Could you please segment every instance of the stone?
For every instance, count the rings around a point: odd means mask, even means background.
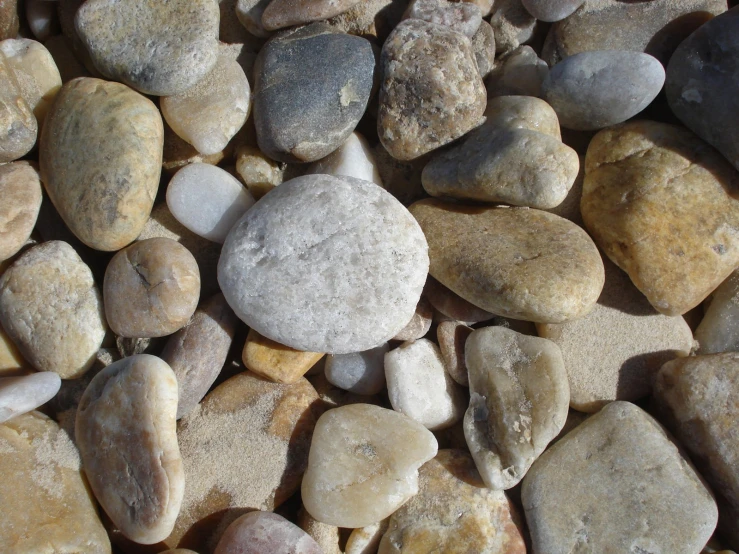
[[[340,527],[359,528],[378,522],[387,517],[418,492],[418,468],[437,454],[437,444],[433,434],[420,424],[399,413],[368,404],[353,404],[328,411],[319,418],[314,431],[307,469],[303,479],[301,493],[305,509],[317,520]]]
[[[206,163],[212,165],[216,165],[222,161],[232,152],[230,145],[223,151],[210,155],[202,155],[191,145],[178,136],[164,120],[164,137],[163,160],[162,167],[166,173],[171,176],[184,166],[194,163]]]
[[[739,131],[730,122],[739,109],[739,99],[728,92],[739,87],[739,10],[736,6],[729,11],[714,18],[694,32],[677,48],[668,65],[665,90],[670,108],[684,124],[704,140],[716,148],[739,170]]]
[[[496,51],[500,54],[506,54],[514,50],[523,44],[533,40],[537,27],[537,21],[526,9],[523,5],[522,0],[496,0],[491,11],[490,23],[494,31],[496,43]]]
[[[239,181],[224,170],[216,166],[203,163],[193,163],[182,168],[171,179],[167,189],[166,200],[170,211],[179,222],[194,233],[209,240],[222,244],[233,226],[254,203],[254,199]]]
[[[38,125],[32,110],[23,97],[17,84],[12,66],[5,58],[5,56],[0,56],[0,163],[5,163],[13,161],[27,154],[36,144]]]
[[[245,184],[250,194],[258,200],[268,192],[283,182],[284,170],[284,165],[272,160],[255,147],[249,146],[241,146],[236,152],[236,169],[240,178]],[[320,160],[317,164],[321,164]]]
[[[36,167],[28,162],[22,161],[0,166],[0,198],[4,199],[0,205],[0,261],[8,260],[18,253],[30,237],[35,225],[41,207],[42,197],[42,191],[41,182]]]
[[[270,37],[272,33],[266,30],[262,24],[262,16],[265,9],[272,0],[237,0],[236,9],[236,14],[238,19],[248,32],[257,37],[264,38]]]
[[[264,197],[233,227],[225,242],[218,267],[218,279],[225,297],[239,318],[263,336],[295,349],[336,354],[366,350],[392,338],[404,327],[413,315],[428,271],[426,241],[420,228],[408,212],[396,199],[377,185],[348,177],[311,175],[294,179],[281,185]],[[362,256],[357,255],[357,244],[362,247]]]
[[[243,515],[229,525],[215,549],[214,554],[260,554],[267,552],[278,554],[323,554],[323,550],[310,536],[297,526],[278,514],[267,512],[257,511]]]
[[[433,308],[429,302],[422,296],[411,319],[402,330],[393,337],[393,340],[407,341],[411,341],[419,339],[425,336],[430,329],[433,317]]]
[[[15,38],[18,33],[20,24],[18,10],[18,0],[4,0],[0,6],[0,40],[4,40],[10,38]]]
[[[715,501],[701,479],[658,423],[644,411],[629,402],[616,401],[609,404],[571,431],[543,454],[532,467],[523,482],[522,501],[535,553],[560,554],[579,550],[597,552],[699,552],[711,536],[716,524],[717,512]]]
[[[0,423],[3,423],[20,415],[31,411],[46,403],[57,394],[61,385],[61,380],[58,374],[51,372],[42,372],[18,377],[0,377]]]
[[[482,16],[480,8],[474,4],[465,2],[453,3],[446,0],[411,0],[403,19],[416,19],[448,27],[452,30],[465,35],[471,40],[482,23]]]
[[[373,395],[378,394],[386,387],[384,363],[385,355],[389,350],[389,343],[384,343],[377,347],[361,352],[331,355],[327,356],[325,366],[325,376],[328,382],[339,388],[358,395]]]
[[[377,121],[380,142],[394,158],[404,161],[415,159],[457,139],[479,124],[485,107],[486,95],[469,39],[442,25],[411,19],[399,24],[384,43],[381,56],[382,74]]]
[[[573,223],[547,212],[524,208],[492,207],[476,207],[448,204],[435,199],[418,201],[409,209],[424,230],[429,246],[430,274],[444,285],[478,307],[502,316],[537,322],[558,323],[586,315],[594,306],[603,287],[604,271],[600,254],[587,233]]]
[[[422,170],[427,160],[424,157],[409,161],[400,161],[390,155],[381,142],[377,142],[373,150],[383,182],[384,187],[405,206],[409,206],[413,202],[428,196],[422,186],[421,178]]]
[[[443,321],[438,324],[437,329],[437,340],[442,360],[446,371],[458,384],[467,387],[469,386],[469,381],[466,362],[465,361],[465,344],[468,337],[474,330],[461,321]]]
[[[549,72],[549,67],[536,53],[530,46],[525,45],[517,48],[500,60],[486,80],[485,84],[489,98],[498,96],[517,95],[537,97],[541,96],[541,87]]]
[[[605,260],[605,285],[594,309],[583,318],[559,324],[538,324],[539,336],[555,342],[561,350],[569,380],[570,404],[574,409],[584,412],[595,412],[609,402],[616,400],[636,401],[650,393],[652,380],[661,366],[676,357],[689,355],[693,347],[693,336],[690,328],[681,316],[669,317],[657,312],[631,282],[628,276],[609,261]]]
[[[380,542],[379,554],[417,553],[438,551],[453,554],[472,552],[480,554],[524,554],[526,549],[516,510],[502,491],[491,490],[485,487],[470,455],[462,450],[440,450],[436,457],[424,464],[419,470],[419,492],[390,517],[388,529]]]
[[[329,409],[352,404],[371,404],[380,406],[384,403],[379,395],[361,395],[353,393],[337,387],[332,384],[327,380],[324,371],[317,374],[309,376],[310,382],[314,387],[320,398],[321,404],[325,409]],[[317,366],[321,366],[320,362]]]
[[[424,290],[424,295],[435,310],[445,317],[450,319],[464,322],[470,324],[486,321],[493,319],[495,315],[479,308],[456,294],[429,275]]]
[[[184,140],[195,147],[198,152],[205,155],[212,155],[224,150],[230,141],[246,122],[250,107],[251,90],[246,75],[240,64],[224,55],[220,55],[213,69],[193,86],[178,94],[164,97],[160,100],[161,113],[173,130]]]
[[[546,211],[554,214],[569,220],[581,227],[585,227],[582,219],[580,207],[585,173],[585,156],[578,152],[579,164],[579,170],[576,178],[565,199],[557,206]]]
[[[492,97],[488,102],[484,114],[486,122],[501,128],[530,130],[539,132],[561,141],[561,135],[559,121],[556,113],[552,107],[544,101],[538,98],[521,96]]]
[[[174,0],[166,2],[139,2],[135,0],[94,0],[84,2],[76,12],[75,27],[97,70],[109,79],[118,80],[146,94],[168,96],[179,94],[194,86],[212,70],[217,60],[220,11],[217,3],[210,0]]]
[[[698,342],[700,354],[708,354],[739,351],[739,274],[735,270],[726,280],[713,291],[703,317],[695,331],[695,338]]]
[[[0,523],[0,542],[5,550],[14,554],[36,554],[40,552],[73,552],[77,554],[111,554],[111,546],[106,532],[98,516],[96,505],[81,474],[79,453],[68,435],[51,419],[39,412],[33,411],[19,416],[0,426],[0,473],[4,476],[0,483],[0,498],[5,506],[13,507],[4,511]]]
[[[389,525],[389,517],[379,522],[368,526],[352,530],[347,541],[344,554],[377,554],[378,548],[381,540]]]
[[[305,24],[330,18],[345,12],[362,0],[273,0],[266,5],[262,14],[261,21],[264,28],[269,31]]]
[[[494,32],[489,23],[483,21],[476,32],[471,39],[472,47],[480,76],[484,79],[488,77],[493,70],[495,63],[495,41]]]
[[[656,58],[640,52],[620,51],[595,51],[575,54],[552,67],[542,85],[542,97],[554,108],[563,127],[576,130],[596,130],[626,121],[645,109],[656,97],[661,90],[665,79],[665,72],[661,64]]]
[[[38,371],[53,371],[64,379],[78,378],[84,374],[94,362],[95,355],[105,336],[106,326],[101,295],[94,282],[92,273],[69,244],[61,241],[48,241],[25,251],[0,278],[0,323],[26,359]]]
[[[254,330],[250,329],[242,354],[242,360],[246,368],[266,379],[280,383],[291,384],[302,378],[305,373],[323,357],[323,353],[301,351],[288,347],[264,337]]]
[[[383,187],[383,183],[373,154],[369,144],[365,138],[355,131],[346,140],[340,147],[324,158],[315,162],[307,169],[306,174],[325,174],[335,176],[346,176],[371,182]]]
[[[57,94],[55,101],[47,115],[41,136],[39,158],[41,179],[51,200],[67,226],[86,245],[98,250],[117,251],[132,242],[141,232],[150,214],[158,188],[162,162],[163,128],[162,119],[154,103],[124,85],[92,78],[80,78],[65,84]]]
[[[562,20],[573,14],[586,0],[522,0],[522,4],[531,15],[540,21],[549,22],[554,22]]]
[[[390,32],[399,24],[409,0],[363,0],[345,12],[327,20],[326,23],[342,32],[365,37],[371,40],[375,40],[377,44],[383,44]]]
[[[321,549],[321,554],[345,554],[340,546],[341,537],[339,528],[337,527],[325,524],[316,520],[306,512],[304,508],[301,508],[298,513],[298,526],[315,541]]]
[[[739,265],[739,237],[737,229],[739,203],[734,197],[739,188],[739,174],[723,157],[688,131],[672,125],[648,121],[635,121],[601,131],[591,141],[587,152],[581,211],[584,222],[592,237],[609,258],[628,274],[632,281],[658,311],[666,315],[680,315],[698,305]]]
[[[194,409],[213,384],[224,366],[234,337],[237,318],[226,302],[223,295],[219,293],[205,301],[195,312],[189,323],[169,338],[161,354],[161,358],[169,365],[175,374],[178,384],[178,398],[177,419],[181,418]]]
[[[700,472],[712,486],[719,505],[719,525],[732,548],[739,548],[739,530],[736,525],[739,515],[739,476],[736,471],[739,460],[739,440],[736,434],[736,420],[739,415],[739,403],[736,398],[739,391],[739,355],[735,353],[723,353],[675,360],[665,364],[657,375],[654,388],[654,400],[661,419],[687,449]]]
[[[15,345],[0,325],[0,377],[23,375],[27,373],[23,368],[28,367],[29,364],[25,361]]]
[[[25,5],[25,13],[28,24],[34,37],[41,42],[44,42],[51,37],[60,33],[60,27],[57,15],[57,6],[52,2],[45,0],[26,0]]]
[[[93,492],[107,514],[126,537],[140,544],[154,544],[166,538],[171,532],[180,509],[185,488],[185,476],[176,436],[177,380],[171,368],[156,356],[141,354],[114,362],[95,376],[81,398],[76,417],[75,432],[84,470]]]

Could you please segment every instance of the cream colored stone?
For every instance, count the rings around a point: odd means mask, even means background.
[[[239,175],[249,191],[255,199],[259,199],[275,187],[282,183],[284,171],[283,166],[285,165],[272,160],[262,153],[258,148],[250,146],[242,146],[237,150],[236,157],[236,168]]]
[[[377,523],[353,530],[348,538],[344,554],[376,554],[381,540],[389,525],[389,517]]]
[[[342,175],[356,178],[375,183],[382,187],[383,183],[374,156],[367,140],[355,130],[339,148],[324,158],[314,163],[307,169],[306,174],[325,174],[337,176]]]
[[[295,383],[302,378],[304,374],[322,358],[325,354],[297,350],[283,345],[261,335],[253,329],[250,329],[242,354],[242,360],[246,368],[263,377],[276,382],[287,384]]]
[[[0,56],[0,163],[10,162],[23,156],[31,150],[37,141],[38,125],[31,108],[25,100],[15,77],[13,68],[4,56]]]
[[[35,409],[44,404],[57,394],[61,385],[61,380],[58,374],[51,372],[39,372],[24,376],[16,377],[0,377],[0,424],[4,422]]]
[[[278,514],[262,511],[255,511],[241,516],[228,526],[213,554],[261,554],[265,553],[324,554],[320,546],[306,533],[297,526]]]
[[[27,162],[15,162],[0,166],[0,232],[0,262],[9,259],[19,251],[30,237],[36,222],[41,207],[42,195],[41,183],[36,168]]]
[[[739,351],[739,272],[734,271],[711,295],[703,318],[695,331],[695,337],[698,342],[699,354],[708,354],[731,351]]]

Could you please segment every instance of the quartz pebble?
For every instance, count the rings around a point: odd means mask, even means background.
[[[267,552],[275,554],[323,554],[323,550],[311,537],[297,526],[279,515],[269,512],[256,511],[243,515],[229,525],[215,549],[214,554],[262,554]]]
[[[327,356],[325,367],[325,376],[328,382],[342,389],[358,395],[372,395],[380,393],[385,387],[385,374],[384,363],[385,355],[389,349],[388,343],[384,343],[377,347],[361,352],[331,355]]]
[[[539,97],[541,93],[541,87],[549,72],[549,66],[537,56],[537,54],[530,46],[524,45],[512,51],[500,60],[486,80],[485,83],[489,97],[515,95]]]
[[[261,335],[253,329],[250,329],[242,354],[242,360],[246,368],[260,376],[279,383],[291,384],[302,378],[304,374],[325,355],[320,353],[296,350],[273,341]]]
[[[61,385],[61,380],[58,374],[53,372],[41,372],[19,377],[0,377],[0,424],[35,409],[44,404],[56,395]]]
[[[370,147],[366,139],[357,132],[353,132],[339,148],[324,158],[314,163],[307,169],[306,174],[326,174],[334,176],[346,176],[373,182],[382,187],[383,183]]]
[[[0,55],[0,163],[7,163],[22,157],[32,149],[36,142],[38,129],[38,125],[32,110],[23,97],[14,77],[14,72],[10,63],[6,61],[5,56]]]
[[[455,3],[445,0],[411,0],[405,14],[405,19],[417,19],[445,26],[456,32],[466,35],[470,39],[475,35],[482,22],[482,15],[480,9],[475,4],[464,2]]]
[[[469,387],[469,381],[467,367],[465,360],[465,344],[467,339],[474,329],[459,321],[443,321],[438,324],[437,329],[437,339],[441,356],[444,364],[444,368],[457,383],[466,387]]]
[[[584,2],[584,0],[522,0],[522,4],[530,14],[540,21],[553,22],[563,20],[577,10]]]
[[[254,146],[241,146],[236,153],[236,169],[240,178],[245,184],[251,195],[258,200],[268,192],[283,182],[284,170],[284,165],[272,160]],[[321,171],[323,161],[318,161],[315,166],[320,170],[311,173],[329,173],[329,171]],[[325,168],[330,171],[335,167],[332,162],[327,162],[331,165]],[[343,151],[341,146],[336,152]],[[338,154],[339,158],[344,154]],[[330,156],[323,159],[327,160]]]
[[[470,324],[486,321],[495,318],[494,314],[481,309],[459,296],[430,276],[428,276],[424,291],[424,297],[427,298],[432,307],[444,316],[453,320],[460,321]]]
[[[422,296],[417,306],[414,314],[410,320],[403,329],[394,336],[392,340],[411,341],[419,339],[425,336],[431,327],[433,316],[433,308],[429,302]]]
[[[265,7],[261,17],[261,22],[265,29],[269,31],[290,27],[327,19],[347,11],[362,0],[271,0]]]
[[[695,337],[698,342],[700,354],[709,354],[732,351],[739,351],[739,273],[735,271],[712,293],[703,318],[695,331]]]
[[[42,197],[42,191],[40,179],[36,168],[27,162],[15,162],[0,166],[0,214],[0,261],[7,260],[19,252],[30,237],[36,222],[41,207]]]

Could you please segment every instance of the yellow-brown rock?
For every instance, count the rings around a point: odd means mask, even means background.
[[[40,210],[42,198],[42,188],[38,173],[35,167],[27,162],[21,161],[0,166],[0,222],[0,261],[9,259],[19,251],[29,238],[34,227]]]
[[[242,355],[242,360],[246,368],[265,378],[279,383],[290,384],[297,382],[312,367],[323,357],[323,353],[308,352],[294,349],[267,338],[250,328]]]

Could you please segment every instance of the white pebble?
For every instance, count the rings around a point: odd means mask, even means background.
[[[327,380],[335,386],[353,393],[363,395],[373,395],[378,393],[385,387],[384,357],[390,348],[387,342],[379,346],[362,352],[332,355],[327,356],[325,366],[325,375]]]
[[[382,180],[370,147],[365,138],[355,131],[348,138],[338,149],[324,158],[312,164],[305,174],[326,174],[334,176],[348,176],[372,182],[383,187]]]
[[[39,372],[27,376],[0,378],[0,424],[12,418],[35,409],[52,399],[58,392],[61,386],[61,379],[57,373],[51,372]]]

